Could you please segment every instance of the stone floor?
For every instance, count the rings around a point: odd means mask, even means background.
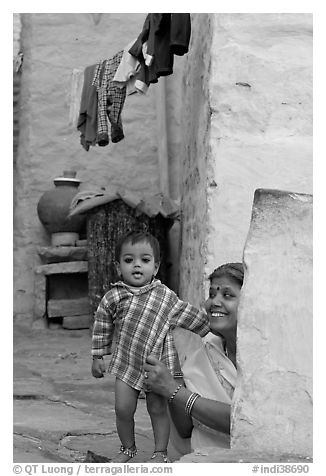
[[[90,353],[91,340],[89,330],[67,330],[60,327],[34,329],[15,325],[14,329],[13,348],[13,424],[14,428],[13,449],[13,463],[56,463],[84,462],[88,452],[108,458],[115,454],[120,445],[115,426],[114,403],[114,378],[107,373],[103,380],[93,378],[90,371],[91,362]],[[179,455],[170,446],[169,453],[172,462],[189,463],[211,463],[282,462],[311,463],[311,459],[303,456],[262,454],[248,451],[221,450],[209,448],[189,454],[179,459]],[[136,463],[148,462],[153,450],[153,436],[150,422],[143,399],[139,399],[136,415],[136,439],[138,454],[132,461]]]
[[[115,427],[114,404],[114,378],[108,374],[102,380],[93,378],[90,371],[90,334],[88,330],[63,330],[62,328],[32,329],[20,326],[14,326],[14,334],[13,347],[14,351],[13,372],[14,378],[13,391],[14,395],[13,410],[14,438],[13,463],[84,462],[88,450],[109,458],[118,450],[120,444]],[[153,436],[150,422],[143,399],[139,399],[136,415],[136,438],[138,453],[133,462],[146,462],[153,452]],[[177,456],[171,448],[169,453],[172,460],[176,460]]]

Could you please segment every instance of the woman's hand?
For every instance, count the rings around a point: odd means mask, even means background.
[[[146,360],[144,367],[145,373],[145,390],[154,392],[167,398],[175,391],[176,383],[169,369],[153,355],[149,355]]]
[[[230,404],[201,397],[197,399],[193,407],[191,415],[206,426],[224,433],[229,434],[230,430]],[[159,394],[166,398],[170,397],[176,389],[178,385],[167,367],[155,357],[153,355],[149,355],[144,366],[145,374],[145,390],[154,392]],[[183,387],[176,393],[170,408],[171,415],[180,435],[185,438],[190,436],[192,428],[192,421],[190,417],[185,414],[185,406],[192,392]]]

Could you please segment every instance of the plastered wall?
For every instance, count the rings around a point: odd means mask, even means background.
[[[246,13],[242,14],[209,14],[193,15],[192,49],[188,56],[185,74],[186,88],[183,111],[185,146],[183,150],[182,191],[183,201],[183,239],[181,288],[184,296],[199,304],[203,298],[208,275],[216,266],[229,261],[240,261],[249,227],[253,197],[256,188],[271,188],[312,194],[312,14],[264,14]]]
[[[312,229],[313,203],[311,195],[260,189],[255,192],[252,219],[244,250],[244,261],[246,272],[238,313],[237,351],[238,377],[231,416],[231,449],[245,449],[280,454],[291,454],[312,456],[313,448],[313,253]]]
[[[215,14],[213,20],[212,62],[210,88],[211,126],[209,167],[209,180],[214,179],[217,187],[208,187],[209,230],[208,241],[207,271],[224,262],[241,260],[250,221],[253,196],[256,188],[269,188],[312,194],[312,14]]]
[[[174,74],[166,79],[167,149],[169,191],[172,198],[181,198],[181,221],[180,296],[199,306],[204,298],[208,274],[222,262],[240,260],[249,226],[254,189],[262,187],[312,193],[312,14],[192,14],[192,33],[189,53],[184,57],[175,58]],[[74,68],[82,69],[102,58],[110,57],[139,34],[146,14],[55,14],[21,14],[21,40],[24,56],[20,100],[20,126],[19,147],[14,173],[14,311],[16,319],[32,319],[34,280],[34,268],[40,263],[35,246],[49,244],[49,238],[38,219],[36,212],[37,203],[43,192],[53,187],[53,179],[66,169],[75,169],[79,178],[83,181],[82,188],[119,186],[150,193],[159,191],[158,148],[158,103],[154,84],[145,97],[135,96],[127,97],[123,113],[125,139],[119,143],[85,152],[79,144],[79,134],[69,123],[71,73]]]
[[[106,13],[102,14],[74,13],[33,14],[20,14],[21,26],[21,48],[24,54],[23,70],[21,75],[20,106],[20,126],[19,145],[14,172],[14,313],[15,319],[26,323],[33,319],[34,281],[34,269],[40,262],[36,249],[38,245],[45,246],[50,244],[50,238],[39,221],[36,211],[38,201],[44,192],[54,187],[53,179],[61,175],[63,170],[76,169],[77,176],[82,182],[80,190],[89,190],[105,187],[108,192],[111,186],[124,187],[145,194],[159,193],[158,138],[161,133],[157,121],[160,114],[156,85],[151,85],[146,96],[136,94],[127,96],[122,114],[125,137],[121,142],[103,147],[92,147],[87,153],[79,143],[79,133],[70,123],[71,87],[72,73],[74,69],[82,70],[89,65],[112,56],[137,37],[141,31],[146,13]],[[181,73],[184,57],[175,57],[173,75],[166,78],[167,132],[169,136],[167,161],[171,164],[170,185],[171,196],[176,199],[179,194],[178,172],[180,135],[177,130],[180,122],[180,103]]]

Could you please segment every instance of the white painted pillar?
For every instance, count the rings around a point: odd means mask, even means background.
[[[312,217],[313,211],[311,195],[260,189],[255,192],[251,223],[244,251],[245,277],[238,314],[237,356],[239,375],[235,393],[232,416],[231,443],[232,450],[245,449],[280,454],[312,455],[312,423],[313,419],[312,384],[312,366],[313,294]]]

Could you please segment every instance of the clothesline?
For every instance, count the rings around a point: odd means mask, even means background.
[[[173,73],[173,67],[174,55],[182,56],[188,52],[191,32],[190,13],[151,13],[146,16],[142,30],[136,40],[129,42],[124,49],[118,52],[111,58],[102,60],[92,65],[87,66],[83,71],[75,69],[72,74],[71,93],[72,99],[70,107],[69,122],[80,131],[80,141],[83,148],[87,151],[93,146],[107,146],[110,141],[114,143],[121,141],[124,137],[121,115],[126,97],[135,93],[146,94],[151,83],[157,83],[159,78]]]

